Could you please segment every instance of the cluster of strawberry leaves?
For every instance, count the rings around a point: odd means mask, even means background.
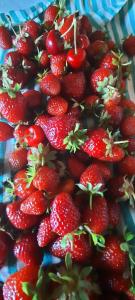
[[[5,56],[4,64],[0,68],[0,113],[3,119],[0,123],[0,142],[4,142],[12,138],[15,138],[15,148],[6,159],[10,167],[12,177],[5,182],[3,189],[6,203],[0,203],[0,266],[6,265],[9,252],[25,265],[20,270],[9,276],[5,283],[0,285],[0,298],[6,300],[25,300],[29,299],[36,300],[100,300],[104,299],[113,300],[125,299],[130,300],[135,299],[135,253],[134,234],[126,229],[121,231],[121,202],[134,209],[135,197],[135,103],[126,97],[126,80],[129,80],[131,61],[127,58],[135,55],[135,36],[128,36],[119,48],[102,30],[93,31],[92,27],[86,15],[80,16],[78,11],[71,15],[64,9],[65,1],[61,0],[59,4],[53,4],[48,7],[42,16],[42,23],[38,24],[33,20],[29,20],[17,28],[13,28],[11,19],[7,16],[9,28],[0,25],[0,46],[4,49],[11,49]],[[46,267],[42,264],[45,251],[60,259],[59,263]],[[27,88],[31,83],[36,85],[36,89]]]

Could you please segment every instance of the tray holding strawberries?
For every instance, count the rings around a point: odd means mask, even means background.
[[[135,236],[130,223],[128,227],[123,225],[124,217],[130,214],[130,206],[134,212],[135,191],[135,104],[127,95],[127,89],[130,85],[129,78],[133,75],[132,60],[135,54],[135,35],[129,36],[118,46],[102,29],[94,30],[88,17],[76,11],[69,15],[62,2],[58,5],[52,3],[41,16],[40,24],[32,19],[14,28],[11,17],[7,16],[9,28],[1,24],[0,29],[0,46],[4,51],[4,62],[0,68],[0,112],[2,117],[0,123],[0,153],[5,152],[6,159],[4,163],[1,155],[1,169],[5,170],[1,182],[0,225],[0,279],[4,277],[7,264],[11,272],[0,286],[0,299],[9,300],[89,300],[106,300],[135,299],[135,263],[134,242]],[[46,253],[51,254],[53,264],[45,266]],[[12,272],[12,267],[17,260],[18,270]]]

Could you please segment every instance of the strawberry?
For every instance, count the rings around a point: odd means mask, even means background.
[[[64,48],[64,41],[59,31],[53,29],[49,31],[46,39],[46,48],[48,53],[52,55],[55,55],[59,53],[63,52]]]
[[[12,47],[12,39],[11,35],[9,31],[5,26],[1,25],[0,26],[0,47],[4,49],[8,49]]]
[[[30,79],[31,81],[31,77],[32,79],[34,75],[37,75],[38,65],[36,62],[25,57],[24,57],[23,61],[23,65],[24,71],[25,71],[29,81]]]
[[[106,54],[108,50],[108,46],[106,42],[101,40],[97,40],[93,42],[92,42],[87,50],[87,53],[90,59],[90,60],[94,60],[93,59],[97,61],[98,61]]]
[[[19,148],[10,153],[8,158],[9,164],[11,168],[13,171],[17,171],[25,167],[27,163],[27,150],[24,148]]]
[[[105,40],[105,32],[104,32],[100,30],[95,30],[97,31],[93,31],[90,36],[90,41],[93,42],[97,40],[103,40],[101,41]]]
[[[101,268],[102,269],[107,271],[118,272],[122,272],[126,269],[125,268],[127,261],[127,254],[121,250],[120,246],[122,241],[120,237],[118,236],[113,235],[106,237],[105,249],[104,247],[102,250],[102,252],[98,252],[95,257],[95,262],[94,262],[99,269]]]
[[[45,133],[46,137],[51,145],[52,146],[56,149],[60,150],[64,150],[66,149],[66,145],[64,144],[64,140],[67,136],[69,132],[73,129],[77,121],[77,120],[73,115],[69,114],[64,114],[63,116],[47,117],[42,117],[42,122],[41,126],[43,130]],[[39,125],[39,120],[38,123]],[[41,120],[41,117],[40,118]],[[41,121],[40,122],[41,124]]]
[[[118,293],[125,292],[129,289],[131,284],[129,278],[124,278],[121,274],[113,273],[115,274],[110,274],[106,273],[108,274],[103,275],[101,280],[103,285],[106,290],[110,291],[110,289],[113,291]]]
[[[135,112],[135,104],[132,100],[128,99],[126,99],[122,98],[120,103],[123,109],[124,109],[124,113],[130,114],[134,114]]]
[[[108,82],[111,77],[110,76],[112,75],[112,71],[110,69],[104,68],[99,68],[95,70],[92,74],[90,79],[90,83],[92,88],[94,92],[97,92],[99,88],[100,85],[106,81]],[[107,83],[106,84],[107,86]]]
[[[46,27],[49,28],[47,27],[52,27],[54,23],[54,22],[56,19],[58,15],[59,9],[59,7],[55,5],[51,5],[45,10],[44,15],[44,22]]]
[[[131,155],[134,151],[135,153],[135,141],[134,136],[133,138],[129,138],[128,141],[128,151]]]
[[[77,228],[79,224],[80,218],[80,214],[78,210],[75,206],[70,195],[67,193],[63,193],[65,192],[58,194],[55,198],[53,202],[52,207],[50,218],[50,221],[53,232],[57,233],[59,235],[63,236],[68,233],[69,233]]]
[[[96,106],[100,101],[99,97],[95,94],[91,95],[90,95],[85,98],[84,102],[86,105],[86,107],[91,108],[94,106]]]
[[[61,90],[61,84],[59,79],[51,73],[49,73],[44,75],[40,82],[40,87],[43,94],[50,96],[55,96],[59,94]]]
[[[48,99],[47,106],[47,111],[50,115],[55,116],[59,116],[63,115],[67,112],[68,108],[68,104],[67,99],[66,101],[63,97],[59,96],[54,96],[56,97],[52,97]]]
[[[25,104],[23,95],[20,93],[16,93],[16,94],[13,92],[12,96],[8,96],[10,95],[6,92],[2,92],[0,95],[0,111],[3,117],[8,121],[12,123],[17,123],[20,121],[24,121],[26,117],[26,106]]]
[[[24,140],[27,145],[31,147],[35,147],[39,145],[38,144],[43,142],[45,140],[45,136],[44,132],[40,126],[36,125],[32,125],[27,128],[26,129],[24,133]]]
[[[82,162],[77,158],[74,156],[72,156],[68,158],[67,163],[68,169],[71,175],[72,176],[78,179],[79,179],[81,175],[84,171],[85,170],[85,166],[83,162]]]
[[[40,30],[40,25],[33,20],[28,20],[30,21],[26,21],[23,25],[22,30],[23,35],[24,33],[28,33],[30,37],[34,40],[39,36]]]
[[[99,161],[100,160],[95,160],[94,162],[94,166],[95,165],[100,169],[100,173],[102,173],[102,175],[105,181],[108,181],[112,176],[112,171],[110,167],[107,163]]]
[[[106,199],[102,197],[97,197],[99,196],[95,197],[94,198],[92,204],[92,209],[91,209],[87,206],[85,209],[83,213],[83,223],[87,224],[91,231],[97,234],[101,234],[106,230],[107,230],[109,224],[109,220],[107,203]],[[99,213],[100,211],[100,215]]]
[[[110,133],[106,131],[102,128],[100,126],[100,128],[93,130],[89,137],[86,141],[82,147],[82,148],[84,151],[85,152],[91,156],[99,159],[104,161],[115,162],[120,161],[124,156],[125,155],[123,149],[121,148],[117,145],[115,145],[115,143],[110,135]]]
[[[55,76],[60,77],[65,73],[66,69],[66,54],[64,53],[60,53],[62,54],[53,55],[51,56],[50,61],[50,67],[52,72]]]
[[[57,172],[53,169],[48,167],[49,166],[43,166],[38,169],[35,176],[33,180],[33,184],[35,188],[36,188],[40,191],[46,191],[48,193],[55,192],[59,183],[59,176]]]
[[[85,76],[83,72],[79,71],[81,72],[71,73],[69,73],[63,77],[62,86],[63,92],[65,95],[66,96],[72,98],[72,97],[78,100],[82,99],[83,96],[85,92],[86,82]]]
[[[135,55],[135,36],[131,35],[128,37],[127,37],[123,43],[123,48],[127,55],[132,57],[133,56]]]
[[[50,222],[50,216],[47,216],[43,218],[39,226],[37,235],[37,239],[39,247],[44,247],[48,245],[49,243],[53,242],[54,239],[55,241],[56,235],[52,230]]]
[[[89,48],[90,44],[90,42],[88,36],[85,34],[81,34],[78,36],[77,43],[78,47],[86,50]]]
[[[109,124],[110,124],[114,127],[115,127],[119,126],[123,118],[123,108],[119,105],[115,105],[115,100],[111,100],[114,101],[114,104],[110,105],[106,105],[105,112],[106,114],[106,111],[109,117],[109,121],[108,119]]]
[[[14,129],[13,136],[14,134],[14,137],[19,144],[23,144],[24,142],[24,133],[26,129],[28,126],[29,125],[18,124]]]
[[[28,229],[35,225],[38,221],[38,217],[36,216],[30,216],[29,214],[29,217],[20,210],[21,204],[22,204],[22,200],[18,200],[16,201],[11,203],[7,205],[6,211],[7,215],[8,218],[11,223],[15,228],[23,230]]]
[[[35,58],[38,62],[40,67],[44,69],[45,68],[49,67],[50,59],[49,55],[48,54],[47,50],[41,50],[43,51],[39,51],[37,55],[36,54]]]
[[[86,15],[82,15],[79,20],[80,24],[79,23],[80,31],[80,32],[85,34],[88,35],[88,38],[92,32],[92,26],[90,22],[88,17]]]
[[[118,202],[117,203],[114,199],[110,200],[110,198],[107,202],[108,209],[109,219],[109,225],[113,226],[111,227],[115,227],[119,224],[120,220],[120,216],[121,216],[120,206]]]
[[[60,237],[56,239],[56,241],[52,244],[51,248],[51,252],[54,256],[62,258],[65,257],[66,253],[70,253],[73,260],[80,262],[83,262],[88,261],[92,253],[92,249],[87,238],[83,235],[79,235],[81,236],[70,234],[72,235],[68,237],[68,235],[63,238]]]
[[[128,156],[126,156],[121,162],[120,161],[118,165],[119,173],[123,175],[132,176],[135,174],[135,157],[130,155]]]
[[[14,67],[18,67],[21,66],[23,58],[21,54],[19,52],[15,51],[11,51],[11,52],[6,53],[4,60],[4,64]]]
[[[28,283],[29,287],[31,287],[32,288],[36,283],[38,275],[38,271],[39,267],[35,265],[29,265],[31,266],[26,266],[21,269],[17,272],[9,276],[5,283],[4,282],[3,291],[4,300],[9,300],[14,299],[19,300],[23,299],[24,300],[28,300],[32,299],[33,295],[34,294],[26,294],[23,290],[23,283],[29,282]]]
[[[4,122],[0,122],[0,142],[2,142],[6,141],[11,138],[13,137],[13,127],[12,127],[8,124]]]
[[[9,235],[9,234],[6,233],[6,231],[3,231],[1,228],[0,233],[0,267],[2,267],[2,266],[5,262],[7,258],[10,248],[11,244],[11,239]]]
[[[69,31],[69,29],[73,23],[73,20],[75,16],[74,14],[72,15],[70,15],[63,18],[64,23],[63,21],[62,24],[62,25],[59,30],[60,30],[60,32],[63,36],[64,40],[69,43],[71,43],[73,41],[74,35],[74,29],[72,25],[72,27]]]
[[[116,53],[111,51],[112,52],[108,52],[103,58],[100,64],[100,67],[103,68],[107,68],[113,71],[117,70],[118,67],[120,63],[120,59],[121,57],[120,55]]]
[[[21,68],[9,66],[7,69],[7,77],[11,80],[12,84],[11,82],[11,87],[13,88],[17,85],[15,84],[20,84],[22,88],[23,87],[28,83],[28,74],[27,70],[26,72]]]
[[[26,102],[28,107],[31,108],[35,108],[41,105],[42,99],[42,95],[39,91],[33,90],[29,90],[23,93],[24,98],[25,96],[25,100]]]
[[[25,169],[21,169],[23,170],[18,171],[15,176],[14,179],[14,191],[15,195],[22,199],[24,199],[28,197],[30,195],[35,191],[36,191],[36,190],[32,183],[28,186],[27,179],[27,173]]]
[[[26,214],[31,215],[39,215],[44,213],[47,208],[47,200],[41,191],[36,191],[33,193],[28,197],[24,200],[23,201],[20,207],[21,211]]]
[[[25,264],[28,265],[34,264],[35,265],[39,264],[41,261],[42,256],[36,240],[36,235],[31,233],[25,233],[25,234],[18,236],[20,237],[16,240],[13,251],[14,251],[14,254],[18,260],[19,260]]]
[[[15,42],[15,45],[18,52],[24,56],[29,57],[34,51],[35,46],[33,41],[31,37],[29,36],[26,37],[25,34],[23,37],[19,37]]]
[[[130,137],[131,135],[131,137],[135,135],[135,116],[128,116],[124,118],[121,123],[120,130],[123,136],[128,137]]]

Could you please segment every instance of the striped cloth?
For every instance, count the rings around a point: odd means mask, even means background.
[[[71,0],[66,0],[66,6],[67,10],[73,12],[77,10],[81,12],[79,13],[88,15],[90,20],[92,24],[95,29],[103,28],[107,30],[108,36],[112,39],[118,44],[127,36],[131,34],[135,34],[135,0]],[[22,23],[27,20],[35,18],[39,23],[40,21],[39,15],[43,12],[49,4],[53,2],[52,0],[45,0],[27,9],[22,9],[15,11],[9,11],[8,14],[11,18],[14,25]],[[14,148],[14,140],[12,139],[9,141],[4,143],[0,143],[0,202],[6,202],[7,200],[5,193],[2,192],[2,184],[6,179],[10,177],[10,171],[8,167],[7,159],[8,155]],[[14,272],[20,268],[21,264],[16,262],[13,257],[9,257],[7,265],[2,268],[0,272],[0,280],[5,281],[8,275]],[[124,222],[129,229],[135,232],[135,215],[133,210],[128,208],[126,204],[122,205],[123,217]],[[132,74],[127,83],[128,96],[135,101],[135,80],[133,80],[135,77],[135,61],[133,59]],[[51,257],[49,254],[44,254],[44,263],[56,263],[56,258]],[[7,25],[7,19],[6,14],[0,12],[0,23]],[[0,63],[3,63],[4,58],[6,51],[0,50]]]

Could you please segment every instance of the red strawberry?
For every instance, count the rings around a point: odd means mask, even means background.
[[[47,50],[41,50],[43,51],[39,51],[37,55],[36,54],[35,58],[38,62],[40,67],[44,69],[45,68],[49,67],[50,59],[49,55],[48,54]]]
[[[135,141],[134,136],[132,139],[132,137],[128,139],[128,151],[131,155],[134,151],[135,153]]]
[[[90,22],[88,17],[86,15],[82,15],[81,17],[80,15],[79,23],[80,21],[79,27],[81,28],[79,28],[82,34],[83,33],[88,35],[88,37],[89,37],[92,31],[92,26]]]
[[[4,62],[5,64],[13,67],[17,67],[21,66],[23,58],[21,54],[19,52],[15,51],[11,51],[11,52],[6,53],[4,60]]]
[[[22,285],[23,282],[27,282],[31,285],[33,286],[33,283],[35,286],[37,279],[38,275],[38,271],[39,267],[35,265],[29,265],[31,266],[26,266],[21,269],[17,272],[9,276],[5,283],[4,282],[3,291],[4,300],[9,300],[13,299],[18,300],[28,300],[32,299],[32,294],[31,297],[27,295],[23,292]]]
[[[88,166],[85,170],[81,175],[80,179],[80,183],[85,187],[88,187],[88,184],[91,184],[93,188],[96,188],[99,184],[100,186],[98,190],[102,190],[104,186],[104,181],[102,173],[100,173],[100,168],[95,164],[91,164],[93,165]],[[96,193],[96,190],[95,191]]]
[[[80,34],[77,39],[77,43],[78,47],[83,49],[87,50],[90,45],[90,42],[88,36],[85,34]]]
[[[102,197],[96,197],[93,199],[92,206],[92,210],[91,208],[87,206],[85,209],[83,213],[83,223],[87,224],[91,231],[97,234],[101,234],[106,230],[107,230],[109,224],[109,220],[107,203],[106,199]]]
[[[23,95],[25,98],[27,105],[29,108],[33,108],[37,107],[41,105],[42,97],[41,93],[39,91],[33,90],[29,90],[25,92],[24,91]]]
[[[59,9],[59,7],[55,5],[51,5],[45,10],[44,15],[44,22],[46,27],[51,27],[54,23],[54,22],[56,19],[58,15]]]
[[[0,47],[4,49],[8,49],[12,47],[12,38],[10,33],[8,29],[2,25],[0,25]]]
[[[28,33],[31,38],[35,40],[39,35],[40,31],[40,25],[33,20],[28,20],[30,21],[26,21],[23,25],[22,30],[23,35],[24,33]]]
[[[65,257],[65,256],[67,252],[71,254],[72,259],[79,262],[83,262],[88,261],[92,253],[92,250],[88,240],[87,239],[84,235],[80,235],[80,236],[71,234],[72,240],[70,240],[70,235],[68,239],[68,235],[67,234],[67,238],[64,243],[66,245],[63,245],[63,240],[61,237],[56,239],[56,240],[52,245],[51,249],[51,253],[55,256],[62,258]]]
[[[63,93],[68,97],[74,98],[78,100],[81,100],[85,92],[85,90],[86,82],[85,77],[83,72],[79,72],[75,73],[69,73],[63,77],[62,85]]]
[[[59,182],[59,176],[57,172],[53,169],[48,167],[49,166],[43,166],[38,169],[35,176],[33,180],[33,184],[35,188],[36,188],[40,191],[45,191],[49,193],[54,192],[55,192],[58,186]]]
[[[34,52],[34,48],[35,46],[33,41],[31,37],[29,35],[28,37],[22,36],[24,37],[20,37],[15,41],[15,45],[19,53],[23,55],[24,56],[29,57]]]
[[[25,167],[27,163],[27,150],[24,148],[19,148],[10,153],[8,159],[10,166],[12,170],[17,171]]]
[[[101,279],[103,286],[106,290],[110,291],[110,289],[113,291],[118,293],[125,292],[129,289],[131,285],[130,280],[129,278],[124,278],[121,274],[113,273],[115,274],[110,274],[106,273],[108,274],[103,275]]]
[[[7,216],[11,223],[15,228],[23,230],[28,229],[35,225],[38,221],[38,217],[32,215],[31,217],[29,214],[29,217],[20,210],[20,207],[22,203],[22,200],[18,200],[13,202],[9,204],[8,203],[6,210]]]
[[[129,113],[134,114],[135,112],[135,102],[134,104],[133,100],[127,99],[122,98],[120,103],[122,107],[123,108],[125,113],[128,113],[131,114]]]
[[[105,32],[100,30],[95,30],[97,31],[93,31],[90,36],[90,41],[93,42],[97,40],[105,40]]]
[[[32,79],[30,78],[34,78],[32,77],[37,74],[38,68],[38,66],[36,62],[25,57],[23,60],[23,65],[24,71],[25,71],[29,81],[30,80]]]
[[[105,181],[108,181],[112,176],[112,171],[110,167],[107,163],[99,161],[100,160],[95,160],[94,162],[94,166],[95,165],[100,169],[100,173],[102,173],[102,175]]]
[[[53,55],[51,56],[50,61],[50,67],[52,72],[55,76],[60,77],[65,73],[66,67],[66,56],[68,56],[64,53],[60,53],[62,54]]]
[[[113,71],[115,71],[118,67],[120,63],[120,56],[116,54],[118,53],[113,52],[108,52],[103,58],[100,64],[100,67],[103,68],[107,68]]]
[[[127,254],[121,250],[120,246],[122,241],[120,237],[113,235],[106,237],[105,249],[104,247],[102,250],[102,251],[97,253],[95,257],[96,266],[100,269],[100,268],[107,271],[118,272],[123,272],[125,269],[127,261]]]
[[[34,125],[29,126],[31,127],[26,128],[25,132],[24,133],[24,140],[27,145],[28,143],[28,146],[33,147],[39,146],[38,145],[38,144],[43,142],[45,140],[45,136],[44,132],[40,126]]]
[[[100,101],[99,97],[95,94],[91,95],[86,98],[84,99],[86,100],[84,100],[87,107],[90,108],[91,108],[95,105],[96,106]]]
[[[36,240],[36,235],[31,233],[27,233],[22,235],[16,240],[14,247],[13,252],[14,250],[14,254],[18,260],[19,260],[25,264],[28,265],[34,264],[35,265],[40,264],[42,256]]]
[[[87,53],[91,61],[93,61],[93,59],[96,61],[98,61],[107,53],[108,49],[108,47],[107,42],[101,40],[97,40],[93,42],[92,42],[87,50]]]
[[[7,231],[0,230],[0,268],[5,262],[5,261],[7,258],[9,250],[10,250],[11,240],[10,236],[5,232]]]
[[[127,137],[134,136],[135,134],[135,116],[128,116],[124,118],[121,123],[120,129],[123,136]]]
[[[55,96],[59,94],[61,90],[61,85],[60,80],[51,73],[47,73],[49,74],[44,75],[40,82],[40,87],[43,94],[50,96]]]
[[[100,160],[113,162],[120,161],[124,156],[125,155],[123,149],[121,148],[117,145],[115,145],[115,143],[109,135],[109,133],[102,128],[100,126],[100,128],[93,130],[93,131],[82,147],[83,150],[88,154],[93,157],[100,159]]]
[[[26,129],[28,126],[28,125],[19,124],[15,127],[14,132],[13,134],[16,140],[19,144],[23,144],[24,142],[24,133]]]
[[[25,169],[23,169],[16,173],[16,174],[14,178],[14,189],[15,195],[22,199],[24,199],[28,197],[35,191],[36,191],[36,190],[32,183],[28,186],[27,179],[27,174]]]
[[[59,116],[63,115],[67,112],[68,108],[68,103],[63,97],[59,96],[54,96],[56,97],[52,97],[48,99],[47,106],[47,111],[50,115],[55,116]]]
[[[110,200],[110,198],[107,202],[108,207],[109,221],[109,225],[113,226],[111,227],[115,227],[119,224],[121,215],[120,206],[118,202],[117,203],[114,199]]]
[[[127,55],[132,57],[133,56],[135,55],[135,36],[131,35],[128,37],[127,37],[123,43],[123,48]]]
[[[9,66],[7,70],[7,74],[8,78],[12,81],[11,86],[13,88],[14,88],[16,84],[20,84],[22,88],[23,87],[28,83],[28,74],[27,70],[26,72],[21,68],[15,67],[11,67]]]
[[[6,119],[10,122],[14,123],[18,123],[20,121],[24,121],[26,117],[26,106],[25,104],[23,95],[19,93],[14,94],[14,92],[11,97],[10,97],[8,93],[5,92],[4,94],[4,92],[0,94],[0,111],[3,117]]]
[[[75,14],[67,16],[62,20],[64,20],[64,24],[63,22],[62,25],[59,30],[60,30],[60,32],[63,36],[64,40],[68,42],[69,43],[73,41],[74,35],[74,30],[73,25],[72,27],[68,32],[68,30],[71,26],[73,23],[74,15]]]
[[[119,163],[118,167],[120,174],[129,176],[133,176],[135,173],[135,157],[130,155],[128,156],[127,156],[120,162]]]
[[[53,241],[56,237],[56,235],[52,230],[50,222],[50,216],[47,216],[43,218],[41,222],[38,229],[37,238],[38,243],[39,247],[44,247],[46,246]]]
[[[66,234],[71,232],[76,229],[79,225],[80,218],[80,214],[77,208],[75,207],[71,197],[68,193],[63,193],[65,192],[58,194],[55,198],[53,202],[52,207],[50,218],[50,220],[51,226],[53,231],[59,235],[63,236]]]
[[[116,126],[120,125],[121,122],[123,117],[123,108],[119,105],[115,105],[115,100],[116,99],[112,100],[113,102],[114,100],[114,104],[111,105],[106,105],[105,111],[105,113],[106,111],[109,116],[109,121],[108,119],[109,124],[110,124],[114,127],[118,127]],[[109,104],[110,101],[108,101],[108,104]]]
[[[21,211],[26,214],[31,215],[39,215],[44,213],[47,208],[47,204],[48,204],[47,200],[41,191],[36,191],[33,193],[23,201],[20,207]]]
[[[6,141],[11,138],[13,137],[13,127],[12,127],[8,124],[4,122],[0,122],[0,142],[2,142]]]
[[[46,137],[51,145],[55,148],[60,150],[64,150],[66,149],[66,145],[64,144],[64,140],[67,136],[69,132],[73,129],[77,121],[77,120],[73,115],[69,114],[64,114],[63,116],[47,117],[42,118],[42,122],[41,126],[43,130],[45,133]]]
[[[100,84],[106,79],[108,79],[108,82],[111,75],[112,75],[112,71],[110,69],[104,68],[99,68],[97,69],[93,72],[91,77],[90,79],[90,83],[94,92],[97,92],[99,87],[99,83]]]
[[[68,169],[71,175],[72,176],[78,179],[79,179],[82,173],[84,172],[85,168],[86,168],[84,163],[79,160],[79,159],[74,156],[72,156],[68,158],[67,163]]]
[[[53,29],[49,31],[46,39],[46,48],[49,54],[54,55],[58,54],[59,53],[63,52],[64,48],[64,41],[59,31]]]

